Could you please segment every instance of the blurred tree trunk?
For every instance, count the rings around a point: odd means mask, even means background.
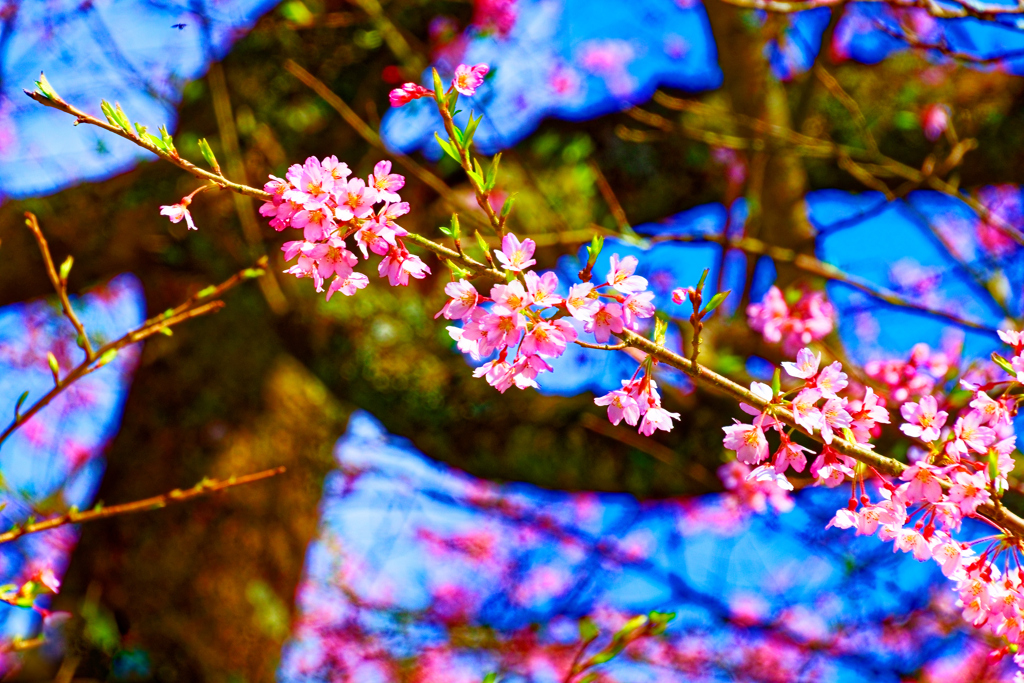
[[[787,128],[794,127],[786,88],[772,73],[765,48],[772,31],[760,26],[751,11],[742,9],[718,0],[708,0],[705,4],[718,51],[718,59],[724,76],[723,89],[735,113],[756,118],[771,124]],[[750,206],[749,234],[772,244],[813,254],[815,232],[807,217],[804,198],[808,190],[807,176],[801,156],[792,152],[754,152],[749,159],[747,196]],[[795,280],[799,273],[784,264],[778,264],[780,286]],[[768,22],[784,20],[776,15],[769,15]]]

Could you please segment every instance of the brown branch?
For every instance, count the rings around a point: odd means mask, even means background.
[[[267,260],[264,256],[257,262],[256,267],[242,270],[218,285],[205,288],[177,307],[149,319],[139,327],[97,349],[91,358],[87,358],[72,370],[57,384],[23,413],[19,412],[11,423],[0,435],[0,447],[12,433],[50,403],[73,383],[110,362],[120,350],[190,319],[220,310],[225,304],[218,297],[241,282],[263,275],[267,266]]]
[[[284,473],[286,468],[282,466],[252,474],[220,480],[205,479],[189,489],[175,489],[167,493],[136,501],[107,507],[99,505],[92,509],[82,512],[73,509],[62,515],[45,520],[15,526],[8,531],[0,534],[0,544],[8,543],[28,534],[36,533],[68,525],[89,522],[129,514],[164,508],[171,504],[181,503],[202,496],[267,479]]]
[[[44,106],[52,108],[75,117],[75,125],[84,123],[101,128],[121,137],[149,151],[162,159],[179,167],[198,178],[209,181],[221,188],[227,189],[268,202],[272,198],[265,191],[242,184],[230,181],[222,175],[202,169],[182,158],[176,153],[167,153],[129,130],[128,131],[92,116],[61,99],[52,99],[40,93],[24,90],[26,95]]]
[[[62,310],[73,326],[76,331],[78,344],[85,351],[87,361],[92,361],[96,355],[88,338],[85,328],[72,308],[67,292],[66,280],[60,276],[50,253],[47,241],[41,230],[35,215],[26,211],[26,225],[32,232],[36,240],[43,258],[48,275],[61,303]]]
[[[1001,15],[1015,15],[1024,13],[1024,3],[1019,2],[1014,6],[975,2],[957,2],[957,8],[949,8],[933,0],[862,0],[866,2],[881,2],[897,8],[917,8],[924,9],[932,16],[938,18],[957,18],[972,17],[986,21],[994,21]],[[722,0],[728,4],[748,9],[757,9],[769,12],[786,14],[800,12],[821,7],[831,7],[843,4],[845,0]]]

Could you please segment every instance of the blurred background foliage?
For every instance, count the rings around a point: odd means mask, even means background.
[[[252,285],[233,290],[223,311],[147,341],[100,492],[103,502],[124,502],[211,477],[285,464],[290,472],[278,479],[178,508],[86,526],[56,607],[77,612],[69,651],[59,672],[43,661],[29,663],[21,680],[44,680],[71,670],[78,679],[239,682],[271,680],[283,640],[306,545],[314,530],[323,477],[332,466],[330,450],[354,407],[366,409],[424,453],[481,477],[572,490],[623,491],[645,498],[708,492],[721,487],[713,473],[722,457],[720,428],[738,409],[715,395],[671,393],[666,401],[683,416],[678,428],[647,443],[602,422],[589,394],[565,398],[514,391],[502,395],[476,379],[433,314],[442,306],[447,271],[433,262],[434,276],[401,290],[373,284],[356,297],[323,302],[308,283],[277,275],[263,288]],[[199,158],[198,139],[207,138],[222,161],[230,157],[214,105],[219,96],[230,108],[245,174],[252,185],[308,157],[335,154],[364,176],[382,156],[282,65],[291,59],[318,77],[376,129],[396,82],[419,79],[398,58],[362,2],[290,0],[262,18],[211,73],[224,75],[195,80],[185,88],[176,140],[184,157]],[[150,313],[162,310],[268,253],[280,274],[279,236],[259,219],[259,241],[247,237],[238,209],[228,193],[207,193],[192,206],[199,231],[168,223],[156,210],[194,189],[196,180],[167,165],[148,163],[110,180],[77,186],[46,197],[7,201],[0,209],[0,305],[49,294],[50,286],[21,216],[25,210],[38,214],[57,257],[76,255],[70,288],[79,291],[128,270],[142,279]],[[569,233],[599,225],[617,232],[617,221],[598,185],[603,174],[633,225],[725,198],[729,181],[707,145],[675,135],[637,144],[615,134],[630,118],[618,114],[582,123],[550,121],[503,157],[503,191],[519,193],[513,228],[519,233]],[[871,67],[847,61],[829,68],[861,107],[882,152],[918,167],[933,149],[921,132],[918,113],[925,103],[944,102],[951,106],[958,132],[981,142],[959,171],[962,185],[1024,181],[1024,116],[1021,81],[994,70],[935,65],[908,51]],[[812,77],[803,74],[784,86],[798,128],[845,143],[860,135],[850,116]],[[442,14],[465,27],[474,9],[469,1],[391,0],[382,4],[388,22],[424,60],[431,50],[429,23]],[[413,176],[402,193],[414,209],[403,223],[408,230],[436,237],[452,211],[474,212],[462,171],[445,158],[433,167],[466,201],[454,208]],[[715,324],[705,337],[722,362],[752,353],[778,358],[739,323]],[[808,188],[863,189],[829,160],[803,159]],[[539,265],[551,268],[560,255],[576,252],[578,242],[541,248]],[[764,45],[771,27],[728,36]],[[732,94],[727,86],[702,98],[725,105]],[[716,12],[742,16],[741,11],[718,5]],[[71,125],[55,113],[54,126]],[[739,46],[720,43],[723,55]]]

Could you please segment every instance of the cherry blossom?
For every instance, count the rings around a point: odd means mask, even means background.
[[[476,90],[483,82],[486,75],[490,70],[488,65],[484,64],[478,64],[471,67],[464,64],[459,64],[456,68],[454,77],[452,83],[452,87],[460,93],[467,96],[471,96],[475,94]]]

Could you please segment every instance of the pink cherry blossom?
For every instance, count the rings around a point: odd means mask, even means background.
[[[594,288],[592,283],[587,282],[575,284],[570,287],[568,295],[565,300],[565,302],[568,312],[576,319],[584,322],[588,322],[592,321],[594,315],[601,306],[599,299],[592,297],[591,294]]]
[[[918,438],[927,443],[935,440],[939,437],[941,428],[945,424],[948,414],[944,411],[938,411],[936,398],[930,396],[924,396],[919,403],[909,402],[901,405],[901,414],[907,422],[899,427],[907,436]]]
[[[613,287],[623,294],[631,294],[645,290],[649,282],[644,278],[634,274],[639,260],[634,256],[628,256],[620,261],[618,254],[612,254],[610,262],[610,268],[607,278],[607,284]]]
[[[293,215],[291,219],[291,227],[303,229],[305,240],[316,241],[326,239],[334,230],[334,223],[331,209],[320,201],[311,200],[305,203],[300,211]]]
[[[413,100],[425,97],[433,97],[435,93],[431,90],[412,82],[407,82],[400,87],[392,90],[389,94],[389,100],[392,107],[399,107],[404,105]]]
[[[804,347],[797,353],[796,362],[781,362],[782,366],[791,377],[810,380],[817,375],[821,357],[821,353],[815,354],[808,348]]]
[[[847,400],[838,398],[831,398],[824,405],[821,410],[821,434],[822,438],[826,444],[831,444],[833,437],[835,431],[840,431],[844,428],[849,427],[852,423],[852,418],[845,408]]]
[[[635,331],[639,326],[639,320],[649,318],[653,316],[655,312],[655,307],[653,303],[654,293],[649,291],[645,291],[628,295],[622,305],[622,313],[624,326]]]
[[[160,214],[168,217],[172,223],[179,223],[183,218],[186,222],[189,230],[196,230],[192,217],[187,207],[191,201],[189,197],[183,197],[180,203],[172,205],[165,205],[160,207]]]
[[[463,319],[469,316],[476,308],[479,299],[479,295],[473,285],[465,279],[461,279],[457,282],[449,282],[445,287],[445,293],[450,297],[450,301],[435,315],[435,319],[443,314],[446,319]]]
[[[353,272],[346,277],[336,276],[329,286],[327,291],[326,298],[328,302],[334,293],[339,291],[346,296],[353,296],[357,290],[365,288],[369,283],[367,276],[361,273]]]
[[[392,163],[387,160],[382,160],[375,165],[373,173],[368,179],[367,185],[375,191],[378,199],[388,202],[400,202],[401,197],[396,193],[405,186],[405,176],[391,173]]]
[[[460,93],[466,96],[470,96],[474,95],[476,90],[483,82],[486,75],[489,71],[489,66],[485,64],[478,64],[471,67],[461,63],[456,69],[452,83],[452,87]]]
[[[652,406],[644,413],[643,418],[638,428],[640,433],[650,437],[657,430],[671,431],[673,427],[673,420],[678,420],[680,417],[679,413],[671,412],[666,410],[660,406]]]
[[[586,332],[594,334],[595,340],[599,343],[605,343],[609,340],[612,333],[617,334],[623,332],[622,307],[616,303],[605,303],[594,313],[592,321],[585,324],[584,328]]]
[[[841,371],[842,366],[840,362],[835,361],[820,371],[817,377],[816,384],[817,388],[821,391],[824,398],[829,399],[838,397],[838,392],[844,390],[848,385],[848,378],[847,374]]]
[[[357,256],[346,249],[345,241],[337,236],[333,236],[324,243],[328,249],[318,258],[318,273],[325,279],[333,275],[345,279],[353,272],[353,268],[358,262]]]
[[[539,355],[545,357],[558,357],[566,350],[567,341],[560,328],[554,322],[540,321],[534,324],[523,340],[522,349],[523,353]]]
[[[351,170],[347,164],[338,160],[336,156],[333,155],[322,159],[321,166],[324,172],[333,180],[335,185],[345,182],[351,174]]]
[[[531,239],[527,238],[521,242],[513,233],[507,233],[502,241],[502,250],[495,253],[504,269],[516,272],[522,271],[537,263],[532,257],[536,248],[536,243]]]
[[[762,428],[754,424],[741,423],[734,419],[734,425],[723,427],[725,434],[723,442],[724,447],[737,452],[737,459],[748,464],[758,464],[767,458],[769,453],[768,443]]]
[[[516,312],[521,312],[533,303],[532,298],[520,281],[515,280],[506,285],[495,285],[491,290],[490,297],[495,303],[503,306],[509,310]]]
[[[914,529],[903,528],[897,533],[894,551],[898,549],[904,552],[911,552],[917,560],[922,561],[931,558],[931,549],[921,533]]]
[[[949,491],[949,500],[957,504],[961,512],[965,515],[973,515],[976,511],[978,506],[989,501],[991,497],[987,487],[988,483],[984,473],[979,472],[972,475],[967,472],[961,471],[953,475],[954,482]]]
[[[608,419],[612,424],[617,425],[624,419],[630,426],[636,426],[640,418],[640,409],[635,399],[627,392],[621,389],[612,391],[605,395],[594,399],[595,404],[601,406],[608,406]]]
[[[940,501],[943,496],[941,484],[941,472],[934,466],[920,462],[905,469],[899,478],[907,483],[902,488],[902,496],[908,503],[924,500],[934,503]]]
[[[806,454],[811,453],[809,449],[802,446],[791,440],[783,433],[782,442],[774,457],[774,466],[777,472],[784,473],[788,467],[792,467],[796,472],[803,472],[807,465],[807,461]]]
[[[372,188],[368,188],[361,178],[352,178],[347,183],[339,184],[336,199],[338,205],[335,211],[335,217],[338,221],[347,222],[357,218],[366,218],[372,213],[374,204],[377,200],[376,191]]]
[[[558,276],[553,272],[549,271],[543,274],[542,276],[533,271],[528,271],[523,275],[527,285],[527,290],[532,298],[535,305],[543,309],[552,306],[556,306],[562,302],[562,298],[555,293],[558,287]]]
[[[816,429],[820,429],[823,425],[821,410],[815,406],[822,397],[821,391],[816,388],[805,388],[799,392],[792,402],[792,410],[795,422],[812,435]]]

